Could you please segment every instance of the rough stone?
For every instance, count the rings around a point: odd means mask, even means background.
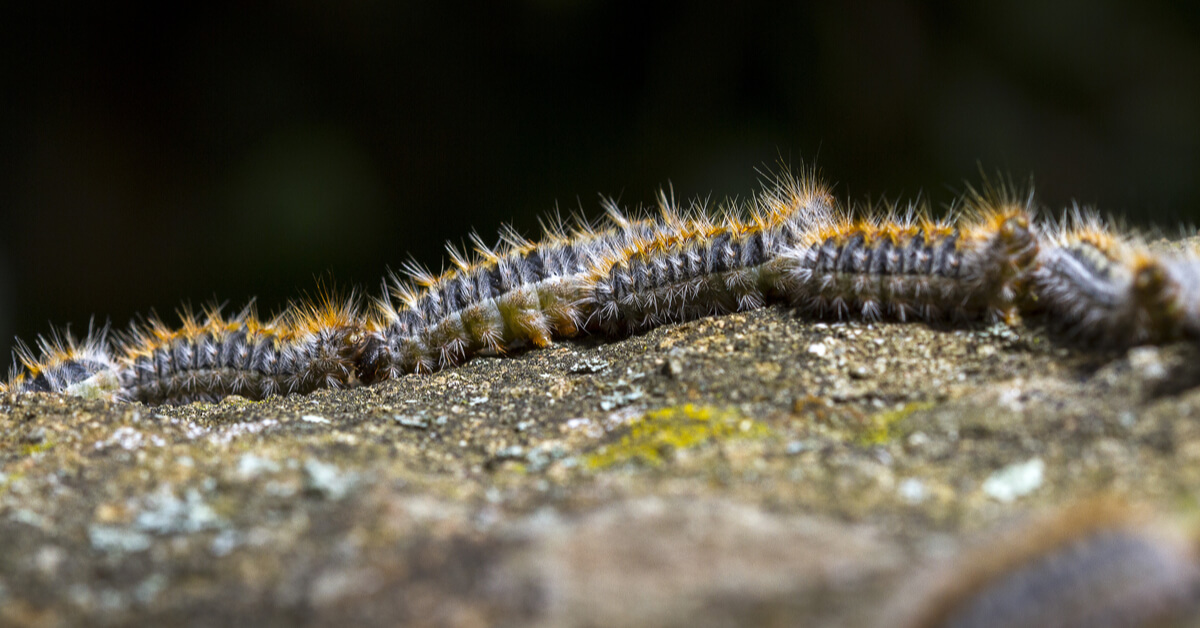
[[[780,306],[666,327],[617,342],[588,337],[365,388],[267,400],[152,408],[39,394],[0,397],[0,624],[282,625],[581,626],[867,625],[917,567],[944,556],[995,527],[1073,499],[1103,493],[1135,498],[1168,517],[1193,518],[1200,494],[1200,384],[1194,347],[1180,345],[1113,353],[1057,346],[1035,327],[955,327],[919,324],[813,323]],[[1039,484],[999,502],[984,487],[999,470],[1033,460],[1042,462]]]

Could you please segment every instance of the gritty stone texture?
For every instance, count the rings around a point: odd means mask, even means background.
[[[11,625],[258,625],[599,626],[868,625],[917,568],[946,557],[987,531],[1056,504],[1102,492],[1131,497],[1172,518],[1194,518],[1200,490],[1200,375],[1195,348],[1182,345],[1109,353],[1057,346],[1035,327],[820,323],[800,319],[789,308],[773,308],[675,325],[612,343],[588,338],[365,388],[251,402],[238,398],[178,407],[151,407],[41,395],[0,397],[0,623]],[[1038,482],[1009,482],[1009,499],[996,499],[984,486],[1038,460]]]

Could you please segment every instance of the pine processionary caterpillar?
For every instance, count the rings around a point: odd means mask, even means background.
[[[996,191],[987,196],[972,193],[966,224],[932,221],[925,213],[911,210],[901,217],[894,210],[884,219],[855,219],[845,214],[831,216],[805,235],[802,241],[782,254],[790,277],[791,301],[815,315],[859,315],[871,321],[889,315],[903,321],[912,318],[932,320],[947,316],[966,319],[986,315],[1012,324],[1019,320],[1018,303],[1038,248],[1030,200],[1017,204]]]
[[[351,384],[361,347],[362,330],[352,297],[342,302],[327,296],[318,302],[294,306],[270,321],[260,321],[251,306],[232,318],[224,318],[217,307],[207,308],[202,322],[186,309],[181,313],[182,327],[172,330],[155,317],[131,332],[121,345],[120,377],[123,397],[148,403],[185,403],[196,400],[218,400],[233,393],[255,400],[278,394],[304,393],[323,388],[340,388]]]
[[[17,371],[4,386],[9,390],[20,392],[61,392],[73,396],[111,398],[120,390],[120,384],[116,366],[109,354],[107,343],[108,328],[92,329],[81,343],[68,330],[52,333],[50,337],[42,337],[37,341],[41,357],[36,357],[31,349],[18,339],[15,358],[24,367],[24,371]]]
[[[552,338],[575,335],[587,319],[581,308],[581,277],[603,259],[624,248],[631,239],[650,237],[663,227],[647,221],[630,221],[611,204],[608,211],[612,226],[599,230],[581,223],[569,234],[558,224],[548,227],[542,243],[532,243],[509,230],[503,233],[504,248],[493,250],[474,237],[478,261],[451,249],[454,268],[436,277],[414,264],[408,267],[416,286],[394,279],[393,294],[400,303],[398,308],[387,298],[379,302],[377,319],[369,324],[368,340],[360,369],[363,380],[370,383],[414,372],[427,372],[457,364],[479,352],[501,353],[509,346],[525,343],[540,347],[549,344]]]
[[[730,211],[719,222],[706,218],[700,210],[693,210],[680,227],[652,238],[638,239],[599,266],[586,279],[587,305],[598,325],[611,334],[638,330],[709,315],[763,307],[768,297],[781,293],[783,278],[778,263],[780,252],[800,239],[813,223],[832,211],[830,193],[811,175],[801,179],[782,175],[772,190],[756,199],[748,222]],[[664,195],[660,202],[665,208],[674,206]]]
[[[206,308],[203,323],[187,310],[181,312],[182,326],[173,330],[155,316],[133,328],[113,345],[107,342],[107,330],[89,334],[82,344],[65,332],[39,341],[42,357],[36,360],[22,345],[18,355],[26,370],[15,375],[5,387],[18,392],[61,392],[72,395],[157,403],[186,403],[198,400],[216,400],[235,393],[255,400],[278,394],[302,393],[350,385],[362,343],[359,320],[351,299],[341,302],[326,298],[314,304],[296,305],[270,321],[259,321],[251,306],[229,320],[223,317],[217,307]]]
[[[1076,207],[1066,218],[1047,229],[1047,244],[1039,255],[1034,275],[1036,306],[1045,309],[1055,332],[1066,339],[1099,343],[1108,346],[1124,346],[1143,343],[1161,343],[1187,338],[1200,339],[1200,266],[1195,258],[1152,252],[1138,237],[1117,234],[1094,214]]]
[[[1094,215],[1077,211],[1049,232],[1046,239],[1053,244],[1040,253],[1035,279],[1039,304],[1050,313],[1049,319],[1065,337],[1083,340],[1094,340],[1109,344],[1121,344],[1131,338],[1134,342],[1171,339],[1178,335],[1169,321],[1172,317],[1169,292],[1160,260],[1135,244],[1114,234]]]
[[[1047,226],[1035,222],[1032,195],[1018,196],[1009,185],[968,191],[958,218],[934,221],[924,211],[889,212],[882,218],[855,218],[852,210],[839,207],[812,170],[798,177],[785,173],[774,179],[741,213],[736,205],[715,219],[696,206],[683,212],[663,193],[657,218],[630,219],[610,202],[607,223],[597,227],[580,220],[571,229],[555,220],[536,243],[505,229],[499,247],[489,247],[474,235],[475,254],[450,251],[453,268],[436,276],[413,263],[406,267],[410,280],[393,279],[391,293],[378,301],[373,314],[362,315],[353,298],[295,305],[268,321],[259,320],[251,307],[228,319],[211,307],[199,318],[186,311],[177,330],[153,318],[112,342],[103,329],[78,342],[66,333],[39,340],[40,358],[22,344],[17,350],[18,369],[3,390],[104,396],[154,403],[180,403],[239,394],[252,399],[374,382],[454,366],[479,353],[499,354],[516,345],[545,346],[555,339],[594,330],[620,334],[713,314],[757,308],[769,301],[788,301],[810,314],[923,320],[989,317],[1015,324],[1023,314],[1046,313],[1062,336],[1096,339],[1112,345],[1200,338],[1200,259],[1154,254],[1132,239],[1114,235],[1098,219],[1076,212],[1075,219]]]

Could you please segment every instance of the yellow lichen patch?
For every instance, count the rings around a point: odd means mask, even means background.
[[[935,404],[928,402],[915,402],[910,403],[899,409],[877,413],[867,419],[865,426],[857,438],[858,443],[866,446],[884,444],[893,438],[892,428],[913,413],[930,408]]]
[[[47,440],[36,443],[28,443],[21,446],[21,456],[30,456],[49,451],[54,447],[54,442]]]
[[[672,452],[699,446],[708,442],[736,439],[753,439],[767,437],[772,432],[765,424],[751,419],[732,409],[688,404],[649,412],[631,424],[629,433],[617,443],[603,446],[584,457],[584,467],[593,471],[636,461],[651,466],[659,466],[665,463]]]

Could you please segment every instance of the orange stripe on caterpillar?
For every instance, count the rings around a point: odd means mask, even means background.
[[[1186,618],[1196,622],[1200,574],[1193,540],[1121,504],[1109,501],[1093,501],[1071,506],[1011,533],[995,535],[926,577],[913,579],[918,590],[902,591],[894,600],[894,608],[882,615],[882,625],[910,628],[945,628],[961,626],[1000,628],[1032,626],[1086,627],[1105,626],[1115,628],[1169,625]]]

